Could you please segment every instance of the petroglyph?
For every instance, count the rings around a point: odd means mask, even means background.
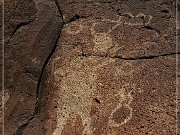
[[[130,22],[126,21],[123,23],[130,26],[132,26],[145,25],[149,25],[152,19],[152,17],[153,16],[149,15],[148,16],[142,13],[140,13],[135,16],[133,14],[129,13],[125,13],[121,15],[124,17],[126,17],[126,15],[129,19],[129,20],[138,18],[141,19],[141,22],[139,22],[133,23],[129,21]],[[147,22],[145,22],[145,19],[147,19]]]
[[[151,21],[153,16],[149,15],[148,16],[142,13],[140,13],[135,16],[130,13],[125,13],[121,15],[118,20],[102,19],[101,21],[97,22],[94,20],[91,27],[91,33],[93,37],[93,41],[95,45],[93,49],[93,50],[96,56],[97,55],[109,56],[113,57],[120,48],[119,44],[114,41],[111,36],[111,32],[117,28],[117,27],[121,25],[138,26],[143,26],[148,25]],[[95,27],[97,25],[101,23],[99,22],[111,22],[113,26],[106,32],[96,32]],[[134,23],[124,19],[124,18],[128,16],[129,19],[130,17],[130,20],[136,18],[140,18],[141,21],[140,22],[136,22]],[[146,19],[149,21],[145,22],[145,20]]]
[[[97,55],[108,55],[108,50],[113,47],[113,43],[110,33],[109,35],[110,29],[108,33],[97,33],[94,28],[98,23],[96,22],[95,21],[92,25],[91,29],[91,33],[93,36],[93,41],[95,44],[94,49],[93,47],[93,52]],[[103,21],[105,21],[104,19]]]
[[[75,35],[79,33],[83,30],[84,26],[81,24],[79,22],[77,26],[77,22],[73,22],[75,23],[71,23],[71,25],[67,24],[66,29],[67,27],[66,32],[69,34]]]
[[[57,124],[56,130],[54,131],[53,135],[60,135],[62,131],[68,120],[76,121],[76,116],[78,115],[82,118],[82,122],[84,127],[83,135],[92,135],[93,133],[93,129],[91,126],[91,119],[90,114],[92,102],[94,98],[94,92],[98,90],[97,89],[96,86],[101,84],[96,84],[98,75],[97,77],[97,71],[102,70],[104,66],[111,65],[111,64],[116,61],[112,58],[101,58],[93,56],[87,57],[79,56],[74,59],[67,65],[65,65],[59,68],[54,71],[54,76],[56,77],[55,84],[59,89],[59,106],[61,106],[58,111]],[[112,110],[111,115],[109,119],[109,127],[119,126],[127,122],[131,119],[132,115],[132,109],[130,106],[132,99],[131,93],[134,87],[135,86],[129,85],[131,84],[125,84],[120,90],[116,90],[119,92],[114,96],[119,102],[119,103],[116,107],[116,108]],[[115,122],[113,119],[113,115],[117,110],[123,108],[121,107],[126,107],[128,111],[129,109],[129,114],[120,124]],[[123,75],[125,74],[118,74],[121,72],[117,72],[116,74]],[[131,64],[124,64],[124,66],[129,65]],[[56,58],[57,61],[60,58]],[[118,68],[114,70],[116,70],[115,73],[118,69]]]
[[[102,54],[107,55],[107,53],[109,49],[110,47],[111,49],[113,42],[112,44],[112,39],[109,34],[105,33],[96,33],[98,34],[94,34],[94,44],[95,42],[94,52],[95,54],[98,53]]]
[[[130,62],[124,62],[126,63],[122,63],[120,66],[116,67],[115,68],[115,72],[116,70],[115,75],[116,76],[122,75],[127,76],[132,75],[134,71],[133,66]]]
[[[128,84],[126,84],[120,89],[118,94],[115,95],[115,98],[119,100],[119,104],[117,105],[115,109],[113,109],[109,118],[109,124],[108,122],[109,127],[118,127],[126,123],[131,119],[132,115],[132,108],[130,106],[131,101],[132,103],[132,98],[131,93],[134,89],[135,88],[134,86],[127,83]],[[119,115],[118,118],[122,119],[118,122],[115,122],[118,120],[114,119],[114,115],[117,111],[117,114],[119,110],[119,112],[120,117]],[[122,114],[120,113],[124,111],[121,110],[123,109],[126,108],[126,112],[122,113]],[[120,115],[126,115],[124,114],[128,115],[127,114],[129,115],[123,118],[124,117]]]
[[[57,126],[53,134],[54,135],[60,135],[68,121],[69,120],[75,123],[77,115],[81,117],[83,126],[84,126],[83,135],[92,135],[94,130],[91,125],[92,121],[90,115],[91,107],[93,103],[94,95],[95,91],[97,91],[97,85],[101,85],[99,83],[97,84],[98,73],[97,72],[107,65],[111,65],[115,60],[114,58],[106,57],[98,57],[101,56],[106,56],[113,55],[116,53],[118,45],[113,39],[111,36],[111,32],[124,23],[122,20],[122,16],[120,16],[118,20],[114,20],[104,19],[100,22],[111,22],[116,25],[114,25],[106,32],[97,33],[94,27],[100,23],[95,21],[96,20],[91,21],[92,24],[90,28],[90,33],[93,37],[94,46],[93,49],[94,56],[85,57],[83,56],[78,56],[72,59],[68,62],[63,65],[53,67],[54,71],[54,79],[55,77],[54,85],[59,88],[59,93],[57,121]],[[132,109],[130,105],[132,101],[131,93],[134,88],[133,84],[125,84],[122,88],[117,90],[117,92],[115,96],[118,100],[118,104],[111,112],[108,123],[108,127],[118,127],[126,123],[131,119],[132,115]],[[114,67],[115,71],[113,74],[115,76],[125,76],[132,75],[134,71],[131,62],[123,62],[119,65]],[[74,23],[66,26],[67,34],[74,35],[79,34],[85,27],[82,23],[78,24]],[[136,16],[129,14],[130,17],[145,17],[145,14],[139,14]],[[53,63],[62,59],[59,57],[55,57]],[[121,120],[115,120],[116,115],[120,115]],[[141,25],[143,24],[137,23],[132,25]],[[133,24],[126,23],[126,25],[131,25]],[[127,114],[124,117],[122,113]]]
[[[75,119],[77,115],[81,116],[83,123],[84,128],[83,135],[92,135],[90,112],[91,103],[93,100],[93,93],[96,89],[96,77],[97,79],[96,73],[97,69],[101,68],[106,65],[114,61],[113,59],[109,58],[105,60],[100,59],[95,57],[91,57],[87,58],[79,56],[71,61],[70,64],[65,66],[58,69],[54,72],[54,76],[56,76],[57,80],[56,84],[59,88],[60,89],[59,102],[59,106],[62,106],[62,108],[59,108],[58,115],[57,127],[53,134],[54,135],[60,135],[68,119],[75,120]],[[57,78],[58,76],[62,79],[60,82],[58,78]]]

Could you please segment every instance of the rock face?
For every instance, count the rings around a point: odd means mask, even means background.
[[[6,0],[5,5],[5,90],[4,96],[5,112],[4,120],[5,135],[144,135],[148,134],[153,135],[173,135],[178,133],[177,118],[179,118],[177,89],[176,82],[177,78],[176,55],[178,59],[178,51],[179,45],[176,46],[176,16],[175,2],[170,0],[148,1],[150,0],[119,0],[100,0],[90,1],[78,0],[74,1],[70,0],[63,1],[59,0],[30,0],[20,1],[16,0],[10,1]]]
[[[13,6],[13,2],[9,1],[5,1],[5,14],[8,14],[5,18],[5,82],[5,100],[7,96],[7,101],[5,105],[5,135],[22,134],[24,128],[34,116],[36,112],[36,104],[38,96],[39,83],[43,69],[47,60],[55,46],[60,34],[62,27],[62,18],[55,3],[51,1],[37,1],[27,0],[25,1],[15,1]],[[6,11],[11,9],[12,7],[12,12]]]

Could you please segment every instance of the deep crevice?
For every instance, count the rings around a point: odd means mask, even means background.
[[[64,24],[64,19],[63,14],[60,7],[58,3],[58,0],[56,0],[54,1],[56,6],[58,9],[58,11],[62,19],[62,20]]]
[[[48,63],[55,51],[58,43],[58,41],[60,37],[61,32],[60,30],[60,32],[55,42],[55,44],[52,49],[50,53],[44,63],[42,67],[42,69],[38,80],[37,87],[36,97],[38,101],[39,96],[39,92],[40,86],[42,79],[43,74]],[[62,28],[61,30],[63,29],[63,25]]]
[[[27,25],[33,21],[29,21],[27,22],[22,22],[17,25],[16,26],[13,32],[12,33],[12,37],[17,31],[18,30],[22,27]]]
[[[38,108],[39,106],[37,105],[39,100],[40,88],[41,83],[44,71],[45,71],[46,67],[49,62],[49,61],[54,53],[56,49],[58,43],[59,37],[60,39],[61,32],[63,28],[64,24],[64,21],[62,13],[59,6],[57,2],[55,0],[55,3],[61,16],[62,22],[62,26],[61,30],[60,30],[54,45],[51,51],[51,52],[46,59],[42,67],[42,69],[38,80],[36,94],[36,99],[35,108],[34,112],[29,120],[24,124],[20,126],[17,130],[15,135],[23,135],[23,133],[26,128],[29,124],[34,118],[36,116],[38,112]],[[18,30],[20,28],[19,26]]]
[[[42,68],[38,81],[37,85],[36,98],[38,102],[39,94],[40,85],[41,83],[43,74],[46,67],[49,61],[56,49],[58,42],[59,39],[61,34],[62,28],[63,30],[64,22],[63,15],[57,0],[54,1],[56,6],[58,9],[60,16],[61,14],[62,23],[62,27],[58,34],[57,38],[53,47],[50,53],[46,59],[42,67]],[[36,103],[37,105],[37,102]]]
[[[59,37],[60,39],[61,32],[63,28],[64,24],[64,21],[62,11],[61,11],[57,1],[55,1],[56,7],[57,7],[59,12],[61,16],[62,22],[62,27],[58,34],[57,38],[53,47],[50,53],[46,59],[42,67],[42,68],[38,81],[37,85],[36,98],[37,102],[36,100],[35,114],[33,115],[36,115],[38,111],[38,107],[37,104],[39,100],[40,88],[41,83],[43,75],[47,65],[48,65],[49,61],[54,53],[56,49],[58,43]]]

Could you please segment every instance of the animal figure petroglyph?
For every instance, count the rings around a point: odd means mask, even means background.
[[[105,33],[97,33],[94,28],[98,23],[93,20],[92,26],[91,26],[90,30],[93,37],[94,46],[93,51],[95,53],[99,53],[100,55],[89,56],[87,57],[79,56],[73,59],[67,64],[62,65],[58,67],[55,67],[54,74],[55,79],[53,84],[58,87],[59,91],[58,111],[57,122],[57,126],[52,135],[61,135],[62,131],[68,120],[75,121],[78,114],[81,117],[84,128],[83,131],[83,135],[93,135],[94,128],[91,125],[92,121],[90,115],[91,108],[94,95],[95,91],[97,91],[97,84],[96,84],[98,76],[97,75],[99,70],[102,70],[104,66],[110,65],[115,62],[116,62],[114,58],[106,57],[98,57],[101,55],[107,55],[110,53],[111,49],[115,47],[110,33],[120,25],[122,24],[122,17],[119,17],[119,20],[102,19],[102,22],[109,22],[117,23]],[[132,98],[131,93],[134,88],[133,84],[127,84],[121,87],[123,88],[117,90],[117,92],[114,96],[119,99],[119,102],[115,108],[111,111],[111,115],[109,116],[108,127],[118,127],[127,122],[131,119],[132,115],[132,109],[130,105]],[[113,115],[120,107],[125,106],[130,111],[129,116],[120,123],[118,123],[113,120]],[[130,63],[124,62],[120,67],[115,69],[116,70],[114,74],[115,76],[121,75],[119,76],[126,75],[130,75],[134,72],[132,67],[128,72],[123,69],[127,66],[131,67],[132,65]],[[85,26],[80,25],[78,30],[75,26],[71,32],[72,26],[68,31],[69,34],[78,34]],[[129,16],[134,17],[140,17],[145,15],[141,13],[136,16],[129,14]],[[140,24],[132,24],[124,22],[125,24],[130,25],[142,25]],[[149,21],[147,22],[148,24],[153,17],[149,16]],[[54,63],[60,59],[56,57]]]
[[[85,58],[83,57],[76,57],[78,58],[72,60],[70,64],[66,67],[62,67],[58,69],[54,72],[54,76],[59,77],[57,76],[62,76],[62,81],[57,84],[59,88],[60,89],[61,89],[60,93],[62,93],[58,96],[60,96],[59,105],[63,108],[59,108],[58,117],[57,127],[53,135],[60,135],[63,129],[64,125],[66,125],[67,120],[71,118],[71,120],[76,118],[76,115],[80,115],[82,119],[84,128],[83,135],[92,135],[93,128],[92,130],[91,126],[90,109],[90,108],[92,104],[91,104],[93,97],[93,93],[96,89],[96,85],[95,84],[97,76],[96,75],[96,70],[112,62],[114,60],[110,59],[110,58],[104,61],[101,60],[101,61],[94,57]]]
[[[72,60],[68,67],[62,67],[58,69],[55,70],[54,75],[58,81],[58,77],[59,77],[63,80],[57,84],[56,85],[61,89],[60,92],[59,98],[60,98],[59,102],[59,106],[63,106],[59,109],[58,114],[58,118],[57,127],[53,135],[59,135],[61,134],[63,129],[66,124],[67,120],[72,119],[70,120],[75,120],[77,115],[81,116],[84,128],[83,135],[92,135],[93,129],[91,126],[90,109],[93,100],[93,92],[96,91],[96,82],[97,76],[96,71],[113,62],[115,62],[116,61],[111,58],[104,58],[100,59],[96,57],[91,57],[87,58],[81,57],[77,57],[76,59]],[[120,98],[120,102],[117,107],[113,110],[112,111],[112,115],[122,104],[122,102],[128,100],[126,104],[129,108],[131,110],[129,103],[130,103],[132,99],[131,95],[131,91],[128,91],[126,86],[123,86],[115,96]],[[115,123],[110,116],[109,121],[109,126],[119,126],[119,124]],[[125,123],[132,117],[130,116],[123,122]]]

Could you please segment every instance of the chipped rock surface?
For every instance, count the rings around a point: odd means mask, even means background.
[[[5,135],[147,135],[175,135],[177,130],[176,123],[177,115],[179,116],[178,110],[176,110],[177,103],[176,86],[176,58],[177,50],[175,40],[176,29],[175,2],[170,0],[148,1],[150,0],[93,0],[27,0],[23,1],[19,0],[7,1],[5,3],[5,90],[4,96],[5,112],[4,120],[5,122]]]

